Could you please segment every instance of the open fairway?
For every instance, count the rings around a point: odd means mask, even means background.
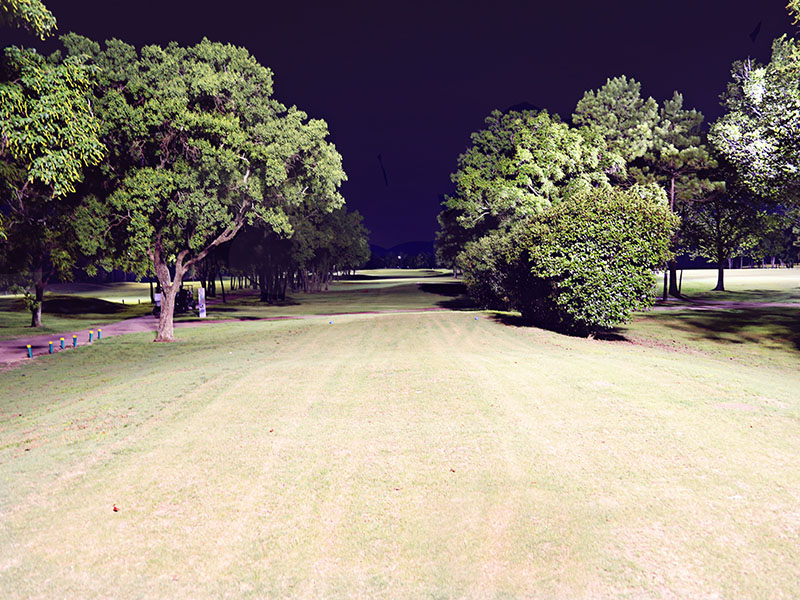
[[[151,344],[152,334],[130,334],[0,372],[0,597],[28,598],[499,597],[586,598],[796,598],[800,592],[800,376],[791,339],[758,362],[742,345],[690,335],[668,344],[670,324],[637,321],[613,340],[579,339],[517,325],[513,318],[459,310],[406,314],[358,315],[290,321],[225,323],[180,331],[178,344]],[[412,306],[449,298],[396,287]]]

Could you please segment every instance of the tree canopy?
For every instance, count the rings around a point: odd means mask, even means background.
[[[640,94],[641,87],[640,83],[623,75],[609,80],[596,91],[588,90],[578,103],[573,114],[573,124],[580,126],[591,126],[605,139],[610,149],[619,154],[628,164],[651,150],[654,140],[654,130],[658,121],[658,107],[656,101],[652,98],[643,99]]]
[[[743,184],[754,194],[776,200],[795,199],[800,195],[800,42],[785,36],[774,40],[771,61],[766,65],[760,65],[750,59],[734,63],[732,70],[732,79],[723,100],[728,112],[715,122],[710,129],[710,139],[719,152],[734,165]]]
[[[11,46],[5,49],[0,68],[0,199],[4,220],[0,224],[0,235],[7,239],[2,258],[6,271],[19,274],[17,284],[34,286],[36,296],[27,303],[32,312],[32,325],[41,326],[41,304],[44,290],[51,277],[71,278],[72,270],[80,256],[74,222],[75,198],[68,197],[82,177],[85,167],[99,162],[105,149],[99,138],[99,125],[90,105],[88,94],[95,72],[79,55],[61,60],[57,54],[47,59],[34,51]]]
[[[71,55],[85,54],[101,71],[94,92],[94,106],[102,122],[101,138],[108,148],[107,159],[102,163],[90,191],[94,199],[86,209],[96,227],[84,237],[92,252],[104,252],[116,265],[142,273],[149,259],[164,291],[157,340],[173,340],[172,303],[187,269],[205,256],[210,249],[232,239],[245,223],[259,221],[278,232],[292,233],[286,209],[312,196],[321,210],[330,212],[344,203],[337,189],[345,177],[336,148],[326,141],[327,127],[323,121],[311,119],[294,107],[287,108],[272,98],[272,72],[258,63],[245,49],[204,40],[188,49],[172,43],[165,47],[147,46],[139,50],[118,40],[107,41],[105,49],[85,38],[71,34],[63,39]]]
[[[10,25],[23,28],[43,40],[54,33],[56,28],[56,20],[53,14],[49,11],[41,0],[0,0],[0,25]]]

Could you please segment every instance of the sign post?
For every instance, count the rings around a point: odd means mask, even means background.
[[[198,287],[198,310],[200,318],[206,318],[206,306],[205,291],[203,287]]]

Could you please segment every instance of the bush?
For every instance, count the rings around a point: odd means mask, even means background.
[[[506,245],[503,285],[512,306],[521,312],[524,318],[537,325],[573,334],[585,334],[608,328],[629,320],[633,311],[646,309],[653,302],[653,269],[664,264],[669,256],[669,243],[679,221],[669,210],[663,192],[658,188],[636,186],[629,190],[589,190],[563,200],[548,210],[517,225],[510,233],[511,243]]]

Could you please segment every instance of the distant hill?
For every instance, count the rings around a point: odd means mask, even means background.
[[[399,244],[388,249],[374,244],[370,244],[370,249],[373,255],[381,257],[395,255],[408,255],[415,256],[419,254],[435,254],[434,242],[430,241],[413,241]]]

